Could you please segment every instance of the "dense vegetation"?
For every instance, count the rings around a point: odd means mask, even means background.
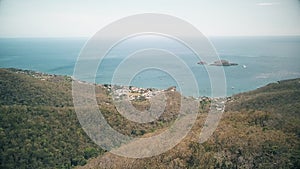
[[[15,73],[19,70],[12,69],[10,70],[0,69],[0,168],[70,168],[73,166],[84,165],[88,159],[104,152],[88,138],[82,129],[78,121],[72,105],[70,85],[69,81],[64,77],[52,77],[44,81],[34,77],[29,72],[25,73]]]
[[[225,112],[217,129],[209,140],[202,144],[198,143],[199,135],[207,115],[210,100],[201,101],[198,118],[190,133],[174,148],[158,156],[142,159],[133,159],[116,156],[102,150],[89,139],[82,129],[77,119],[73,106],[71,92],[71,78],[64,76],[54,76],[39,74],[35,72],[12,69],[0,69],[0,168],[71,168],[75,166],[86,168],[300,168],[300,80],[296,79],[274,83],[253,91],[236,95],[230,98],[227,104]],[[166,110],[158,120],[154,122],[142,124],[131,122],[118,113],[107,90],[98,84],[96,88],[98,105],[110,125],[121,133],[137,137],[146,137],[160,132],[166,127],[172,124],[177,115],[177,111],[180,106],[180,95],[175,92],[166,92],[167,100]],[[148,100],[133,102],[134,106],[140,110],[150,109]]]
[[[300,141],[299,137],[300,125],[300,119],[299,108],[300,100],[299,96],[300,88],[300,79],[283,81],[265,86],[257,90],[233,96],[228,101],[226,110],[217,129],[207,142],[200,144],[198,142],[199,138],[199,134],[206,118],[209,101],[201,102],[201,107],[199,116],[189,135],[180,143],[172,149],[158,156],[142,159],[133,159],[121,157],[108,153],[91,160],[83,168],[142,168],[177,168],[254,168],[300,168]]]

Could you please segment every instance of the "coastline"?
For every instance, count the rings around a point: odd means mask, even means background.
[[[1,111],[3,128],[6,136],[4,142],[6,146],[10,146],[10,140],[21,143],[11,147],[17,151],[23,150],[25,158],[27,153],[34,153],[36,159],[40,155],[36,153],[41,151],[45,154],[55,154],[49,160],[56,162],[57,158],[61,159],[60,164],[82,166],[88,168],[95,168],[95,162],[111,166],[119,162],[123,164],[127,162],[127,158],[117,158],[91,142],[80,125],[73,104],[71,84],[73,80],[70,76],[62,76],[18,69],[0,69],[2,76],[2,102]],[[223,151],[223,145],[230,155],[223,159],[234,164],[237,151],[252,153],[251,159],[246,160],[248,165],[255,163],[260,164],[261,161],[255,161],[256,157],[268,159],[268,157],[263,156],[266,144],[270,145],[272,150],[276,147],[282,147],[288,151],[284,157],[290,162],[289,157],[298,152],[291,148],[298,144],[299,118],[299,93],[300,77],[295,80],[284,80],[272,83],[258,89],[227,98],[226,106],[223,110],[220,103],[210,107],[213,103],[212,97],[205,100],[199,100],[199,114],[197,120],[190,133],[180,144],[166,154],[173,157],[172,162],[181,157],[182,152],[188,155],[183,159],[188,167],[189,159],[200,156],[195,150],[199,150],[199,146],[208,146],[214,148],[202,152],[206,154],[215,154],[214,158],[218,157],[219,152]],[[177,116],[177,111],[180,107],[180,95],[174,91],[169,91],[166,96],[170,98],[163,114],[154,122],[140,124],[129,121],[114,107],[112,98],[104,88],[100,87],[105,85],[82,82],[91,85],[98,85],[94,88],[98,93],[96,97],[98,106],[110,125],[116,130],[124,134],[134,137],[146,137],[158,134],[173,123]],[[208,142],[201,144],[194,142],[205,125],[205,119],[210,108],[215,111],[224,110],[224,114],[214,134]],[[135,101],[131,104],[138,110],[147,110],[149,106],[149,101]],[[39,145],[43,144],[47,141],[46,149],[42,148],[26,150],[26,144],[30,143]],[[168,164],[169,160],[161,160],[152,164],[147,159],[140,162],[141,166],[145,164],[155,165],[160,164]],[[7,157],[16,154],[8,149],[1,149],[8,153]],[[86,156],[86,150],[94,150],[94,155]],[[81,139],[82,145],[78,146],[73,142]],[[102,160],[103,159],[112,159],[113,164]],[[282,158],[282,154],[278,152],[276,158]],[[22,137],[14,137],[16,132]],[[71,152],[69,156],[61,152]],[[20,164],[12,163],[15,167]],[[271,165],[277,161],[270,161]],[[78,160],[68,161],[72,158]],[[277,141],[281,138],[285,141]],[[37,163],[41,166],[45,163]],[[55,150],[50,147],[57,147]],[[244,160],[246,156],[241,156]],[[39,139],[41,135],[43,140]],[[31,130],[23,130],[27,128]],[[293,140],[287,142],[285,140]],[[169,168],[165,166],[161,168]]]
[[[50,74],[37,71],[23,69],[15,68],[0,68],[0,69],[4,69],[9,70],[16,73],[25,74],[37,79],[39,79],[43,81],[55,78],[57,79],[64,80],[69,81],[67,82],[77,81],[80,83],[99,86],[104,87],[110,93],[113,88],[117,91],[117,95],[114,95],[120,98],[127,92],[131,93],[135,93],[134,94],[130,96],[134,96],[136,97],[132,97],[128,100],[139,100],[141,96],[146,98],[141,98],[144,99],[150,99],[152,95],[154,97],[153,93],[166,91],[177,92],[176,90],[176,86],[169,86],[168,88],[164,89],[159,89],[154,87],[148,88],[139,87],[133,86],[128,86],[109,84],[93,83],[76,79],[75,79],[71,76],[67,75],[55,74]],[[271,84],[277,84],[281,82],[286,81],[293,80],[299,78],[288,78],[290,79],[285,79],[268,83],[264,85],[259,86],[254,89],[249,89],[251,90],[241,92],[226,96],[225,98],[230,99],[234,97],[235,96],[250,92]],[[211,97],[203,95],[204,96],[198,97],[200,98],[195,98],[193,96],[184,96],[187,97],[193,98],[197,100],[204,100],[211,99]]]

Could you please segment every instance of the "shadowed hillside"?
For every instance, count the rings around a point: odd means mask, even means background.
[[[66,76],[57,76],[14,69],[0,69],[0,168],[70,168],[74,167],[85,168],[300,168],[300,116],[299,112],[300,104],[300,79],[289,80],[271,84],[253,91],[236,95],[228,99],[226,110],[217,129],[209,140],[202,144],[198,143],[199,135],[207,114],[210,103],[209,99],[200,102],[199,115],[192,129],[186,138],[172,149],[158,156],[142,159],[133,159],[120,157],[104,151],[91,141],[83,131],[78,121],[73,107],[71,91],[71,78]],[[101,85],[96,85],[96,94],[99,107],[110,125],[121,133],[137,137],[147,137],[161,132],[167,127],[171,125],[177,116],[177,112],[180,106],[180,95],[176,92],[166,91],[167,102],[166,109],[160,118],[154,122],[142,124],[131,122],[118,113],[113,103],[110,93]],[[149,102],[145,100],[132,101],[134,106],[139,110],[149,109]]]
[[[13,69],[0,69],[0,168],[71,168],[72,166],[83,165],[90,158],[104,152],[88,138],[82,129],[77,119],[73,106],[71,94],[71,87],[70,78],[61,76],[56,76],[42,75],[38,73]]]

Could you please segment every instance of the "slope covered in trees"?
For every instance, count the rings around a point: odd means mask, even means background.
[[[200,113],[196,122],[188,136],[174,148],[160,155],[148,158],[140,159],[135,159],[120,157],[110,153],[107,153],[89,161],[87,165],[78,168],[142,168],[180,168],[296,168],[300,168],[300,119],[299,106],[300,100],[299,96],[300,88],[300,79],[293,79],[271,84],[253,91],[236,95],[228,99],[226,110],[217,128],[212,137],[205,143],[199,145],[199,134],[207,116],[209,101],[202,101],[201,105]]]
[[[73,107],[71,91],[71,77],[47,75],[30,71],[11,69],[0,69],[0,168],[70,168],[74,167],[85,168],[275,168],[300,168],[300,108],[300,79],[289,80],[271,84],[253,91],[236,95],[228,99],[225,111],[217,129],[206,143],[198,144],[199,134],[204,124],[210,103],[209,99],[200,102],[199,115],[190,133],[174,148],[158,156],[142,159],[132,159],[117,156],[103,150],[91,141],[82,129],[78,121]],[[121,133],[137,137],[147,137],[160,132],[173,123],[180,105],[180,95],[175,92],[166,92],[167,100],[166,110],[158,120],[150,123],[140,124],[132,122],[120,115],[113,104],[111,96],[103,86],[96,85],[96,94],[99,107],[110,125]],[[149,109],[149,101],[136,101],[132,103],[138,110]]]
[[[78,121],[72,105],[70,80],[66,77],[58,76],[48,76],[47,74],[48,79],[37,78],[38,74],[34,72],[11,69],[0,69],[0,168],[71,168],[72,166],[83,165],[90,158],[104,152],[88,138],[82,129]]]

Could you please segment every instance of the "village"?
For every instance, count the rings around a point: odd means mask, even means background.
[[[58,81],[63,80],[72,81],[76,80],[79,83],[92,85],[96,85],[102,87],[111,95],[112,95],[115,101],[121,100],[138,101],[143,101],[151,99],[151,98],[160,94],[164,92],[176,92],[176,86],[172,86],[166,89],[144,88],[132,86],[113,85],[109,84],[96,84],[84,81],[81,81],[69,76],[65,76],[59,75],[42,73],[28,70],[13,69],[15,70],[12,70],[19,74],[26,74],[42,81]],[[217,103],[212,106],[212,109],[215,109],[219,111],[224,109],[224,103],[227,101],[231,102],[232,101],[232,97],[228,97],[224,100],[220,101],[220,98],[212,98],[205,96],[200,96],[202,97],[194,98],[194,99],[199,101],[200,103],[205,102],[210,102]]]
[[[114,99],[117,100],[124,100],[124,99],[132,101],[143,101],[148,100],[157,95],[165,91],[169,91],[174,92],[176,91],[176,87],[174,86],[169,88],[165,90],[161,90],[152,88],[143,88],[132,86],[121,86],[104,84],[103,87],[111,94],[112,94]]]

